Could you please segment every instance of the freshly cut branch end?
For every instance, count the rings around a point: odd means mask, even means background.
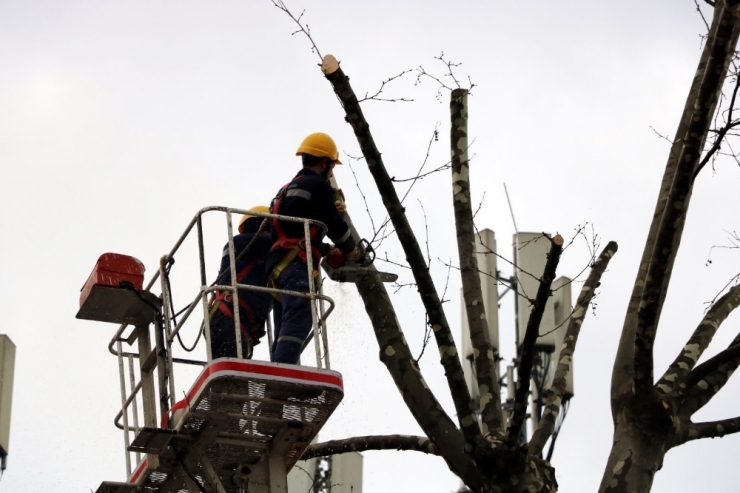
[[[332,54],[327,54],[323,59],[321,66],[322,74],[329,75],[335,72],[339,69],[339,62]]]
[[[559,246],[562,246],[564,243],[564,238],[560,235],[558,234],[554,237],[553,237],[551,241],[555,244]]]

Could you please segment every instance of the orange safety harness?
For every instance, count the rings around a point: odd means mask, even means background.
[[[242,335],[248,342],[248,346],[251,350],[252,342],[258,340],[259,336],[259,330],[253,310],[245,300],[239,297],[239,305],[242,310],[247,313],[250,330],[245,329],[244,321],[240,321],[240,328]],[[227,291],[216,291],[214,299],[214,304],[210,311],[211,319],[217,310],[233,320],[235,315],[226,302],[233,302],[233,294]],[[240,284],[249,274],[261,259],[255,259],[242,268],[237,274],[235,284]]]
[[[305,239],[298,237],[288,237],[278,219],[272,219],[273,232],[277,235],[277,239],[272,248],[283,248],[288,250],[284,258],[276,264],[271,273],[268,280],[268,287],[277,288],[277,280],[288,265],[297,257],[306,262],[307,258]],[[321,232],[321,228],[316,225],[311,225],[309,229],[309,235],[312,240],[317,238],[317,242],[312,241],[311,249],[316,265],[323,256],[322,252],[316,245],[320,243],[320,238],[317,237]],[[291,185],[305,175],[298,175],[290,182],[280,189],[271,206],[271,213],[275,214],[279,214],[279,208],[282,201]],[[281,297],[279,293],[272,293],[272,296],[280,303]],[[318,271],[314,269],[313,276],[318,277]]]
[[[305,243],[305,239],[301,237],[288,237],[278,219],[272,219],[273,230],[278,238],[272,248],[283,248],[289,250],[299,247],[299,251],[297,253],[298,257],[305,261],[307,256]],[[292,185],[305,175],[298,175],[281,189],[271,205],[271,212],[274,214],[279,214],[279,208],[282,201],[285,197],[291,185]],[[323,256],[321,251],[316,245],[318,242],[312,242],[311,248],[314,258],[317,260]],[[321,228],[316,225],[311,225],[309,229],[309,235],[312,240],[321,232]]]

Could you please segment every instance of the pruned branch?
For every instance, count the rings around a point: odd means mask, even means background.
[[[427,437],[404,435],[378,435],[374,436],[362,436],[336,440],[310,445],[301,457],[301,461],[316,457],[321,457],[352,452],[362,452],[372,450],[416,451],[432,455],[439,455],[438,449]]]
[[[606,246],[592,266],[588,277],[582,287],[564,337],[564,341],[560,351],[559,361],[551,388],[545,403],[545,408],[539,422],[539,427],[535,432],[529,442],[529,455],[540,455],[548,439],[552,436],[565,393],[568,373],[572,370],[572,360],[582,324],[600,281],[611,259],[617,251],[618,247],[616,242],[611,241]]]
[[[379,356],[387,368],[408,408],[422,429],[434,444],[452,471],[468,484],[479,488],[483,479],[473,460],[465,454],[459,452],[465,448],[464,437],[441,406],[425,381],[412,355],[401,328],[389,295],[384,285],[372,272],[376,270],[372,265],[367,268],[369,272],[356,283],[357,288],[371,322],[380,349]],[[343,215],[355,239],[359,241],[359,236],[347,212]]]
[[[470,176],[467,150],[468,144],[467,117],[468,113],[467,102],[468,91],[463,89],[454,89],[451,94],[450,107],[451,131],[452,190],[461,278],[471,343],[474,349],[475,375],[479,391],[483,433],[499,433],[502,428],[502,419],[500,389],[495,364],[495,357],[490,339],[482,292],[476,252],[476,238],[474,229],[470,187]]]
[[[527,408],[527,398],[529,391],[532,368],[534,359],[536,342],[539,335],[539,328],[546,305],[551,293],[550,288],[555,277],[564,241],[561,235],[556,235],[551,241],[551,246],[544,270],[527,324],[524,338],[521,344],[517,374],[517,378],[512,416],[510,420],[506,440],[507,445],[512,447],[519,439]]]
[[[682,382],[695,365],[710,343],[719,327],[734,309],[740,305],[740,285],[732,288],[714,303],[708,311],[680,353],[655,386],[662,393],[667,394],[676,389],[677,385]]]
[[[441,360],[456,409],[459,424],[466,442],[465,450],[473,452],[485,448],[486,444],[475,416],[471,397],[466,384],[462,368],[451,330],[420,247],[406,216],[404,208],[401,203],[375,143],[356,96],[348,79],[333,56],[327,54],[322,64],[322,71],[331,84],[346,113],[346,119],[353,129],[369,169],[375,181],[417,283],[419,292],[435,336]],[[459,466],[450,463],[452,453],[446,453],[445,448],[439,445],[438,441],[439,430],[421,427],[439,448],[442,454],[458,475],[468,484],[475,479],[467,472],[458,470]],[[384,325],[384,319],[373,319],[373,325]],[[374,302],[364,297],[366,305]],[[373,311],[372,317],[377,317],[379,312]],[[410,364],[411,358],[409,353],[406,364]],[[459,456],[461,448],[454,453]],[[394,318],[386,314],[384,318]],[[476,470],[476,478],[481,474]],[[418,380],[423,382],[419,373]],[[420,416],[414,414],[418,421]]]

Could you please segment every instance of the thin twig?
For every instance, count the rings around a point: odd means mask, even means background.
[[[405,70],[400,73],[385,80],[381,84],[380,88],[371,96],[369,96],[367,91],[364,98],[358,100],[359,103],[372,100],[376,101],[395,102],[413,102],[413,99],[401,98],[387,99],[389,98],[379,98],[383,91],[386,85],[387,84],[395,80],[400,78],[406,74],[411,72],[413,70],[409,69],[410,70]]]
[[[289,16],[300,28],[291,34],[294,35],[303,32],[312,44],[312,52],[314,52],[318,55],[319,59],[323,61],[323,57],[312,37],[310,31],[308,24],[302,24],[301,20],[305,12],[305,10],[296,18],[287,7],[282,0],[272,0],[273,5],[281,10]]]

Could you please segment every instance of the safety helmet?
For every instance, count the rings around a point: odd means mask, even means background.
[[[262,205],[256,205],[249,209],[250,212],[263,213],[270,213],[269,207]],[[257,217],[257,216],[249,214],[244,214],[241,219],[239,225],[239,233],[243,232],[245,222],[249,219]]]
[[[325,133],[317,132],[318,133],[313,133],[304,138],[296,152],[296,156],[300,156],[304,154],[309,154],[318,157],[327,157],[332,159],[335,164],[342,164],[338,157],[339,156],[337,147],[333,139]]]

